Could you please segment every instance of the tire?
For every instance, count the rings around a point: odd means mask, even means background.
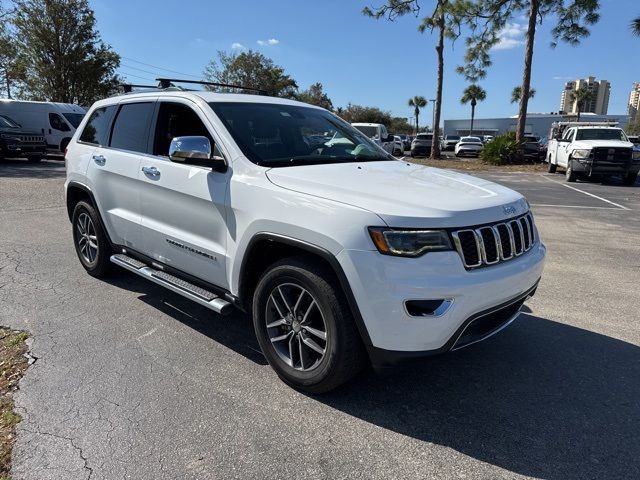
[[[628,173],[622,177],[623,184],[626,186],[632,186],[634,185],[636,181],[638,176],[638,172],[632,173],[634,172],[630,172]]]
[[[61,141],[60,146],[60,151],[63,155],[65,153],[65,149],[66,149],[70,142],[70,138],[65,138]]]
[[[551,173],[556,173],[557,167],[557,165],[552,163],[550,154],[549,156],[548,161],[548,172]]]
[[[81,201],[75,206],[72,218],[72,224],[74,244],[78,257],[82,265],[89,274],[95,277],[100,277],[104,276],[112,270],[113,265],[110,261],[110,257],[113,252],[109,241],[106,234],[103,229],[97,212],[93,206],[85,201]]]
[[[567,166],[565,172],[566,181],[569,182],[576,182],[577,178],[576,174],[573,170],[571,164],[572,166],[572,160],[568,158]]]
[[[366,354],[349,307],[332,271],[322,263],[303,257],[293,257],[277,262],[267,269],[259,281],[254,293],[252,313],[255,333],[265,358],[283,381],[294,388],[311,393],[324,393],[334,389],[355,376],[366,365]],[[315,347],[307,345],[306,340],[311,340]],[[326,336],[323,341],[321,332]]]

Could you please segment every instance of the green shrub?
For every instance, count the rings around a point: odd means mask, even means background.
[[[482,161],[489,164],[498,165],[502,165],[515,162],[518,157],[518,144],[516,141],[516,137],[514,132],[510,132],[496,136],[485,145],[481,155]]]

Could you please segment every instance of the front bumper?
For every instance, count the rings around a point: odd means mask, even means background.
[[[530,250],[518,258],[495,265],[466,271],[457,252],[434,252],[414,259],[380,255],[377,251],[363,251],[345,250],[339,254],[338,258],[349,281],[371,343],[369,350],[372,361],[377,366],[394,363],[393,359],[412,358],[442,353],[462,345],[459,341],[466,327],[479,318],[504,307],[522,302],[533,293],[542,274],[546,249],[539,239]],[[409,300],[434,300],[447,299],[452,301],[450,307],[443,314],[435,316],[410,316],[405,307],[405,302]],[[481,337],[492,333],[493,328],[475,333]]]
[[[581,159],[576,159],[570,158],[572,170],[576,172],[589,175],[608,174],[620,174],[635,173],[640,171],[640,160],[630,160],[626,159],[621,161],[619,160],[595,160],[591,158]]]
[[[2,153],[7,156],[25,157],[30,156],[45,156],[47,148],[45,144],[27,144],[19,142],[13,142],[7,143],[1,148]]]

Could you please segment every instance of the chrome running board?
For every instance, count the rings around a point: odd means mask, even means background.
[[[216,294],[163,271],[147,265],[130,256],[123,254],[115,254],[110,257],[111,262],[157,284],[164,287],[217,313],[224,315],[230,313],[233,309],[233,304]]]

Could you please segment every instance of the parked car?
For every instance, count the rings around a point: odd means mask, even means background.
[[[31,162],[39,162],[46,154],[47,146],[44,139],[44,136],[39,133],[25,129],[19,124],[9,117],[5,115],[0,115],[0,160],[7,158],[25,158]]]
[[[433,134],[427,133],[418,133],[412,142],[411,147],[410,153],[411,157],[423,156],[427,156],[431,154],[431,152],[433,141]]]
[[[402,139],[399,135],[395,135],[394,138],[393,155],[401,156],[404,155],[404,143]]]
[[[352,125],[366,135],[385,151],[391,154],[393,153],[394,143],[393,135],[389,134],[386,128],[383,124],[371,123],[352,123]]]
[[[485,144],[492,140],[495,137],[491,135],[484,135],[482,139],[483,143]]]
[[[536,136],[527,135],[523,137],[523,142],[522,146],[524,158],[532,162],[541,162],[544,158],[544,154],[541,155],[542,150],[540,142],[540,138]]]
[[[455,145],[459,142],[461,137],[457,135],[445,135],[444,138],[443,142],[441,144],[441,150],[445,151],[450,150],[455,150]]]
[[[479,137],[462,137],[456,145],[454,149],[455,154],[457,157],[468,156],[473,156],[478,157],[482,151],[484,146],[482,142]]]
[[[634,149],[640,149],[640,137],[638,136],[627,136],[628,140],[632,143],[634,144]]]
[[[394,160],[366,135],[322,108],[282,98],[194,91],[157,91],[111,97],[93,105],[69,144],[66,159],[65,200],[78,261],[91,276],[102,277],[115,265],[222,315],[237,308],[251,315],[256,338],[267,361],[285,382],[307,392],[326,392],[348,381],[369,362],[381,370],[404,360],[460,349],[491,336],[513,322],[524,302],[536,292],[546,254],[527,201],[518,193],[503,186],[462,174]],[[305,145],[304,136],[317,131],[330,138],[323,147]],[[85,302],[91,302],[91,291],[86,292]]]
[[[405,150],[410,150],[411,144],[411,140],[412,140],[410,136],[405,134],[398,134],[398,135],[401,139],[403,143],[403,154]]]
[[[565,174],[567,182],[575,182],[580,174],[589,177],[597,175],[620,175],[624,184],[630,186],[635,184],[640,168],[640,151],[634,150],[634,144],[630,142],[623,130],[608,122],[555,122],[551,129],[547,155],[548,169],[549,173],[555,173],[558,166],[565,170]]]
[[[26,129],[44,137],[49,150],[63,154],[66,147],[85,114],[85,110],[80,106],[71,104],[48,102],[41,102],[0,99],[0,114],[6,115]]]

